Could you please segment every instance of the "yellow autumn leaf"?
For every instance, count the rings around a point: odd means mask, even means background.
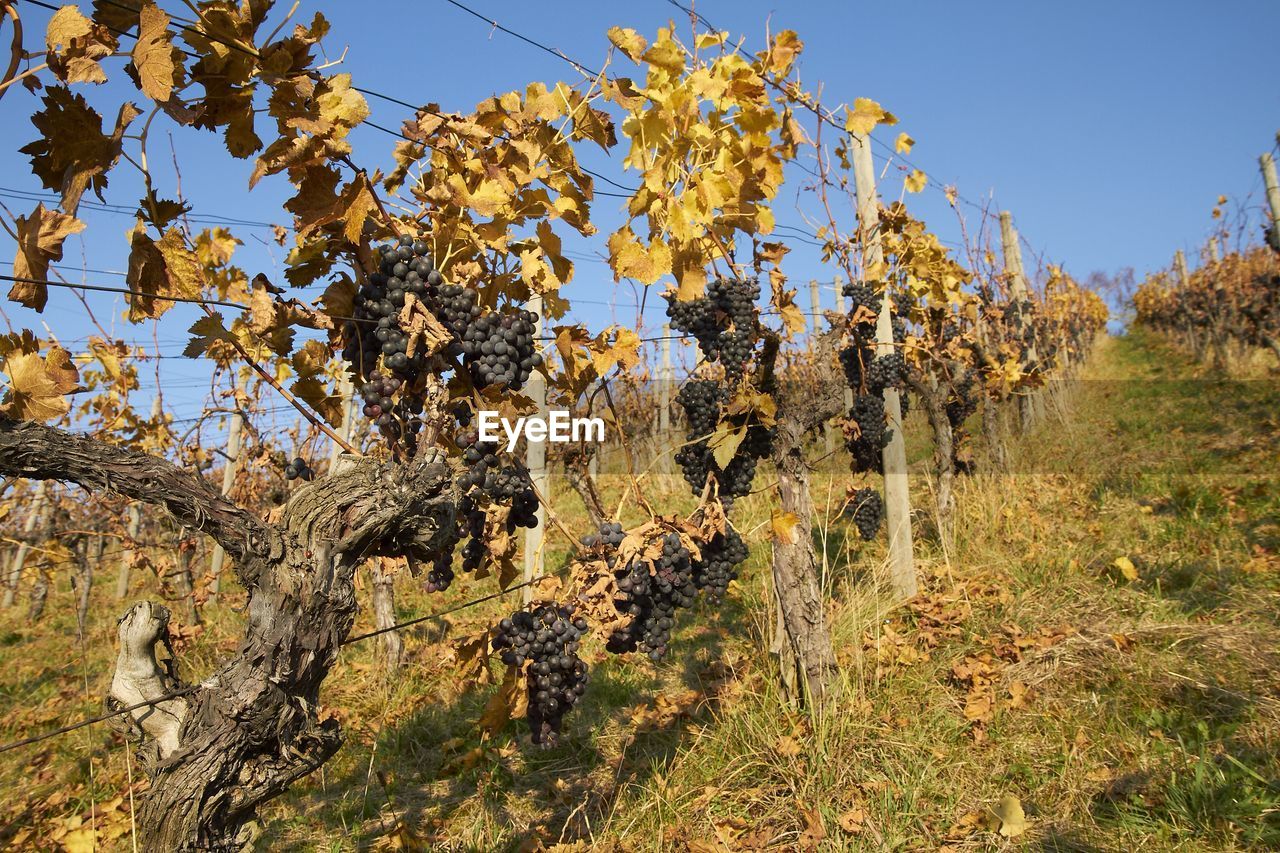
[[[776,75],[783,76],[789,73],[796,59],[803,50],[804,45],[795,32],[790,30],[781,30],[771,41],[764,59],[767,68]]]
[[[61,843],[66,853],[93,853],[97,850],[96,833],[92,826],[87,826],[70,831],[61,839]]]
[[[800,519],[793,513],[774,510],[771,517],[770,525],[772,536],[775,542],[793,544],[798,543],[800,534],[799,528]]]
[[[89,35],[92,29],[92,22],[82,14],[76,5],[62,6],[50,19],[46,31],[46,46],[48,50],[55,50],[59,45],[68,46],[76,39]]]
[[[847,111],[845,128],[849,133],[862,135],[870,133],[878,124],[892,125],[897,123],[897,118],[883,108],[880,104],[873,100],[865,98],[855,98],[853,109]]]
[[[507,205],[511,199],[510,195],[498,180],[485,179],[477,187],[475,191],[469,194],[468,203],[480,216],[489,217],[495,216],[503,206]]]
[[[916,169],[906,176],[904,180],[904,185],[907,192],[913,193],[917,193],[923,190],[927,182],[927,176],[923,171]]]
[[[648,44],[646,39],[631,28],[623,28],[614,25],[607,32],[608,39],[634,62],[639,62]]]
[[[912,137],[905,132],[901,132],[896,139],[894,147],[896,152],[903,155],[910,154],[915,141]]]
[[[370,112],[367,102],[362,94],[354,90],[351,85],[351,75],[346,73],[336,75],[326,81],[323,94],[318,95],[317,102],[321,117],[335,127],[334,138],[341,138],[346,135],[346,131],[358,125],[368,117]]]
[[[705,49],[723,44],[729,35],[727,31],[722,31],[718,32],[708,32],[699,34],[695,40],[695,44],[698,49]]]
[[[712,450],[716,464],[722,470],[726,469],[746,436],[747,430],[745,426],[735,428],[731,425],[722,423],[717,428],[708,441],[708,445]]]
[[[1121,575],[1128,581],[1135,581],[1139,579],[1139,574],[1133,562],[1126,556],[1117,557],[1113,562],[1113,566],[1120,571]]]
[[[1001,800],[999,804],[989,810],[989,825],[998,830],[999,834],[1007,838],[1013,838],[1021,835],[1027,831],[1028,825],[1024,810],[1018,798],[1011,795],[1006,795]]]
[[[176,67],[173,56],[172,35],[168,28],[170,20],[166,13],[153,3],[146,3],[140,10],[139,31],[132,55],[143,93],[154,100],[162,103],[169,100],[174,86]]]
[[[29,217],[15,217],[15,223],[18,240],[18,250],[13,263],[13,275],[18,278],[37,280],[15,282],[8,295],[10,299],[41,312],[47,301],[47,286],[39,281],[47,277],[49,265],[62,259],[64,242],[70,236],[85,230],[85,222],[56,210],[48,210],[41,202]]]
[[[626,277],[635,279],[644,284],[652,284],[663,275],[671,271],[672,256],[670,248],[659,239],[655,238],[647,249],[636,238],[629,228],[624,228],[610,236],[607,242],[610,256],[610,263],[613,268],[616,280]]]
[[[68,384],[61,375],[63,370],[50,370],[56,365],[48,363],[36,353],[10,353],[0,368],[8,375],[8,387],[0,407],[0,414],[15,420],[29,420],[41,422],[60,417],[70,411],[70,404],[64,395],[75,387],[74,379]],[[70,375],[74,377],[73,367]]]
[[[678,43],[671,39],[671,32],[664,27],[658,31],[658,38],[651,47],[642,54],[642,58],[647,62],[664,70],[674,73],[681,73],[685,67],[685,53]]]
[[[98,84],[106,82],[107,77],[99,63],[114,52],[119,43],[107,28],[88,19],[79,10],[77,4],[60,7],[50,19],[46,32],[47,59],[50,68],[59,79],[66,83],[89,83]]]

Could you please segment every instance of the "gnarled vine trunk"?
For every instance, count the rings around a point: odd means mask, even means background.
[[[319,691],[355,618],[354,571],[362,561],[379,555],[409,555],[426,562],[455,534],[456,499],[451,471],[441,455],[431,453],[403,467],[362,459],[344,473],[298,488],[277,523],[269,526],[220,495],[208,482],[161,459],[39,425],[0,420],[0,474],[72,482],[92,491],[108,491],[166,509],[183,526],[209,535],[224,548],[248,594],[246,631],[238,653],[186,695],[132,713],[138,731],[149,740],[151,787],[137,814],[140,841],[146,850],[234,850],[252,841],[256,809],[333,756],[343,740],[337,720],[318,718]],[[123,706],[163,696],[181,683],[158,666],[154,647],[164,638],[169,613],[162,606],[145,603],[133,607],[121,622],[121,652],[111,690],[111,701]]]
[[[795,515],[794,536],[776,538],[773,547],[772,573],[778,608],[778,634],[774,639],[773,651],[778,655],[784,690],[792,701],[807,702],[819,709],[829,705],[835,694],[837,667],[811,534],[814,525],[809,466],[804,453],[806,436],[840,413],[843,403],[843,386],[830,366],[830,334],[821,339],[816,363],[826,366],[816,396],[792,389],[777,390],[777,423],[772,456],[777,472],[781,512]]]
[[[949,546],[951,542],[951,527],[954,510],[954,487],[955,471],[953,429],[946,411],[947,389],[939,384],[935,376],[923,377],[913,373],[908,380],[921,402],[932,432],[934,451],[934,466],[937,479],[937,489],[935,505],[940,539]]]

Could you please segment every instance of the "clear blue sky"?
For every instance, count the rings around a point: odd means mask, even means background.
[[[832,104],[863,96],[878,100],[900,117],[901,127],[877,132],[889,143],[901,128],[918,140],[910,160],[972,200],[993,196],[997,207],[1010,208],[1026,241],[1082,278],[1091,271],[1133,266],[1141,273],[1165,266],[1176,247],[1193,257],[1213,226],[1209,213],[1220,193],[1252,208],[1252,223],[1259,222],[1262,197],[1256,157],[1273,146],[1280,123],[1280,88],[1274,66],[1280,32],[1280,4],[1276,0],[1081,2],[773,2],[700,0],[698,11],[757,50],[766,29],[794,28],[804,41],[802,80]],[[300,20],[321,9],[335,26],[325,45],[332,57],[348,47],[344,67],[360,85],[416,102],[436,101],[447,109],[467,110],[482,98],[539,80],[578,79],[571,67],[440,0],[360,3],[303,1]],[[467,1],[477,11],[596,67],[609,46],[603,33],[614,23],[649,35],[672,19],[687,34],[687,17],[663,0],[605,3]],[[280,223],[287,189],[278,179],[247,191],[248,165],[231,160],[209,134],[175,130],[185,193],[200,213]],[[35,136],[27,119],[35,100],[17,88],[0,101],[0,190],[40,190],[18,148]],[[598,327],[613,319],[632,322],[635,295],[614,287],[606,266],[584,259],[567,294],[581,301],[573,316]],[[85,209],[89,228],[82,241],[69,240],[67,265],[123,270],[128,216]],[[78,301],[64,291],[53,293],[43,318],[5,304],[11,323],[40,329],[42,321],[69,342],[90,333]],[[208,368],[174,359],[162,363],[167,398],[198,411]],[[240,228],[242,266],[279,278],[283,254],[262,229]],[[957,239],[956,219],[937,189],[909,197],[909,205],[946,239]],[[394,140],[367,128],[354,135],[359,163],[384,165]],[[180,353],[192,312],[179,310],[162,320],[158,333],[163,353]],[[103,295],[90,300],[127,340],[150,340],[152,330],[120,322],[121,301]],[[136,205],[139,186],[122,164],[106,197],[111,204]],[[794,280],[832,277],[802,249],[787,259]],[[408,111],[374,99],[372,120],[396,128]],[[21,2],[34,45],[50,13]],[[617,199],[597,201],[596,217],[606,228],[614,221]],[[784,192],[778,219],[795,225],[794,191]],[[626,182],[619,164],[597,156],[589,165]],[[649,329],[663,321],[660,302],[651,295],[645,317]],[[0,195],[11,211],[25,214],[34,203]],[[152,160],[168,161],[167,138],[153,141]],[[891,172],[882,189],[896,198],[901,176]],[[89,273],[83,280],[118,284],[119,277]],[[3,234],[0,258],[12,259],[12,239]],[[110,83],[90,99],[121,92]],[[624,59],[615,72],[632,72]]]

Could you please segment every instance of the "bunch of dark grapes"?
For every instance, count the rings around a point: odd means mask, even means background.
[[[749,550],[745,542],[739,534],[731,528],[727,528],[726,532],[715,534],[712,539],[701,547],[701,559],[692,563],[694,585],[704,592],[713,603],[719,603],[725,594],[730,582],[737,578],[737,567],[749,557]]]
[[[502,505],[510,508],[504,526],[509,534],[522,527],[531,528],[536,527],[539,501],[526,467],[518,461],[504,458],[496,443],[481,441],[474,429],[463,429],[455,438],[455,442],[461,449],[465,468],[458,478],[457,484],[464,497],[459,502],[459,520],[458,539],[467,538],[462,554],[463,571],[473,572],[479,569],[487,553],[486,544],[487,505]],[[446,588],[453,577],[452,569],[439,564],[433,571],[441,584],[440,589]]]
[[[409,356],[409,336],[400,324],[400,313],[410,296],[416,297],[454,338],[444,350],[449,357],[461,357],[475,386],[519,390],[543,361],[536,349],[536,315],[519,309],[488,310],[481,302],[477,289],[445,282],[429,254],[427,242],[406,237],[378,249],[378,268],[353,298],[354,317],[346,323],[344,358],[354,366],[357,377],[365,380],[360,390],[365,400],[365,412],[388,436],[397,439],[420,430],[421,399],[415,392],[418,378],[428,365],[423,349]]]
[[[695,592],[691,554],[683,545],[677,533],[665,534],[662,553],[654,562],[636,559],[623,566],[616,566],[616,559],[609,564],[613,567],[618,594],[613,603],[618,612],[633,617],[627,629],[614,632],[607,640],[607,649],[615,654],[640,650],[655,662],[666,655],[677,609],[688,607],[693,603]]]
[[[869,286],[863,283],[848,282],[843,285],[842,294],[850,299],[850,314],[856,313],[860,306],[865,307],[878,317],[882,303],[881,297]],[[874,337],[876,320],[863,320],[854,326],[854,332],[864,339],[869,340]]]
[[[747,495],[751,491],[758,460],[771,454],[775,432],[774,428],[752,423],[747,428],[746,436],[727,465],[722,470],[715,461],[714,454],[703,432],[701,439],[680,448],[674,457],[693,493],[701,494],[706,485],[708,477],[714,474],[717,480],[719,497],[726,510],[731,507],[735,498]],[[691,431],[690,440],[700,438]]]
[[[461,519],[460,538],[464,535],[467,539],[462,551],[462,565],[463,571],[471,573],[478,571],[483,563],[487,550],[485,546],[485,530],[488,514],[471,498],[465,497],[459,503],[459,518]]]
[[[588,549],[602,545],[614,550],[620,546],[625,537],[625,532],[622,525],[616,522],[607,522],[601,526],[598,533],[588,534],[581,539],[582,544]],[[612,561],[608,565],[613,566]]]
[[[363,413],[373,421],[387,435],[398,438],[408,432],[411,436],[420,431],[423,425],[419,417],[424,409],[421,397],[406,394],[397,401],[392,396],[404,386],[405,380],[398,375],[372,371],[359,391],[364,402]]]
[[[905,343],[907,335],[907,326],[906,321],[896,313],[891,316],[891,325],[893,341],[899,348]]]
[[[734,498],[750,492],[758,460],[771,453],[775,430],[756,423],[748,424],[746,436],[737,449],[734,456],[722,471],[717,464],[708,439],[720,422],[721,406],[728,392],[722,384],[712,380],[692,380],[683,387],[676,398],[686,413],[688,443],[679,449],[674,457],[693,492],[699,495],[706,485],[708,476],[715,474],[719,486],[718,493],[726,508],[731,506]]]
[[[690,444],[687,444],[678,449],[674,457],[675,461],[680,467],[686,481],[695,494],[700,494],[705,486],[708,477],[714,467],[714,456],[704,440]]]
[[[869,346],[861,345],[855,343],[842,347],[839,351],[838,355],[846,380],[847,385],[856,392],[862,390],[865,386],[865,377],[866,369],[875,359],[874,349]]]
[[[556,745],[564,717],[585,693],[588,680],[587,666],[579,656],[580,642],[588,627],[585,619],[575,615],[574,605],[537,605],[530,611],[522,610],[501,621],[492,644],[506,666],[518,667],[530,661],[526,677],[528,697],[528,717],[533,743],[543,748],[551,748]]]
[[[673,293],[668,295],[667,314],[674,329],[695,337],[707,362],[722,362],[730,380],[740,377],[760,335],[756,303],[761,293],[758,281],[745,279],[718,279],[708,284],[705,296],[686,301],[678,301]]]
[[[290,480],[301,479],[307,481],[311,481],[314,477],[314,471],[304,459],[300,457],[295,457],[285,466],[285,473],[286,479]]]
[[[436,555],[431,567],[428,571],[424,587],[428,593],[438,592],[446,590],[450,585],[455,576],[452,565],[457,542],[457,538],[452,538],[446,546]]]
[[[881,298],[870,286],[864,283],[851,281],[843,284],[842,293],[845,297],[850,299],[852,310],[860,306],[864,306],[878,315],[882,303]]]
[[[884,516],[884,506],[882,498],[876,490],[869,488],[863,488],[857,490],[851,497],[844,510],[844,516],[851,517],[862,539],[866,541],[873,539],[881,527]]]
[[[394,243],[384,245],[378,251],[379,267],[354,296],[354,318],[346,323],[347,340],[344,356],[350,363],[357,366],[359,374],[367,377],[374,371],[381,356],[385,367],[411,385],[426,361],[420,352],[410,358],[407,353],[408,338],[399,322],[399,314],[410,294],[427,301],[443,279],[428,254],[427,242],[404,236]]]
[[[951,392],[945,404],[945,413],[953,429],[959,429],[977,409],[978,401],[974,389],[974,373],[966,372],[957,382],[953,383]]]
[[[870,471],[883,472],[882,451],[891,438],[891,430],[887,429],[884,402],[880,396],[872,394],[861,394],[856,397],[848,415],[849,420],[857,425],[857,436],[848,439],[846,445],[853,458],[853,469],[855,473]]]
[[[867,367],[867,387],[873,393],[882,394],[885,389],[890,387],[899,388],[904,384],[907,374],[906,362],[901,353],[896,350],[887,354],[876,357]]]
[[[775,427],[766,427],[757,423],[753,423],[748,426],[746,435],[734,456],[719,477],[720,494],[730,499],[748,494],[751,489],[758,460],[771,455],[776,431]],[[732,504],[726,502],[726,509]]]
[[[534,350],[537,315],[526,310],[508,309],[473,317],[462,334],[463,358],[477,387],[497,386],[513,391],[521,388],[536,368],[542,366],[542,356]]]
[[[479,295],[476,290],[459,285],[441,283],[433,292],[434,297],[430,306],[439,322],[452,333],[453,337],[463,340],[470,324],[482,315],[483,308],[479,303]]]
[[[726,396],[726,390],[722,383],[712,380],[691,380],[682,387],[677,396],[677,401],[685,411],[690,437],[708,437],[715,429],[719,421],[720,407]]]
[[[476,430],[467,430],[458,434],[457,441],[463,452],[462,457],[467,469],[458,477],[458,484],[462,492],[473,495],[484,492],[494,503],[511,504],[512,518],[517,520],[517,526],[535,527],[538,502],[527,467],[515,460],[505,461],[496,443],[481,441]]]

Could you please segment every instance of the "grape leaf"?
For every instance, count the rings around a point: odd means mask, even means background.
[[[229,343],[234,340],[234,336],[225,329],[221,313],[214,312],[197,320],[188,330],[192,337],[183,352],[184,356],[190,358],[198,358],[210,352],[217,342],[224,342]]]
[[[718,467],[722,470],[727,468],[747,434],[747,429],[744,425],[736,428],[729,424],[721,423],[708,440],[708,446],[712,449],[714,458]]]
[[[74,214],[85,189],[92,188],[100,197],[108,182],[106,173],[114,166],[121,154],[121,140],[126,129],[141,112],[131,103],[123,104],[118,113],[114,129],[109,137],[102,132],[102,117],[89,106],[84,97],[63,86],[54,86],[47,90],[43,99],[44,108],[30,119],[42,136],[19,150],[30,156],[33,172],[47,189],[61,193],[63,212]]]
[[[172,35],[168,28],[170,23],[168,15],[153,3],[147,3],[141,7],[137,37],[132,54],[133,62],[137,70],[141,90],[146,96],[159,103],[167,102],[172,94],[179,66],[175,61]]]
[[[0,414],[15,420],[45,421],[61,417],[70,411],[70,403],[64,395],[76,388],[78,375],[65,350],[54,345],[43,360],[37,353],[13,352],[3,362],[3,370],[9,378],[6,394],[0,405]]]
[[[106,82],[107,77],[100,64],[101,60],[111,55],[118,45],[118,41],[110,30],[86,18],[75,4],[61,7],[51,18],[46,31],[47,61],[50,68],[59,79],[66,83],[89,83],[98,84]]]
[[[800,519],[793,513],[774,510],[771,515],[770,526],[772,537],[775,542],[794,544],[799,543],[800,529]]]
[[[607,242],[610,264],[614,271],[615,282],[624,277],[633,278],[645,285],[655,283],[662,275],[670,272],[672,260],[670,247],[656,237],[647,249],[637,239],[629,227],[625,226],[610,236]]]
[[[29,217],[16,217],[15,223],[18,240],[18,247],[13,266],[13,273],[16,278],[46,279],[50,263],[62,260],[63,244],[68,236],[84,231],[85,223],[72,216],[46,209],[40,202]],[[47,301],[47,285],[33,281],[15,282],[8,295],[10,299],[37,311],[42,311]]]
[[[856,98],[853,109],[847,111],[845,128],[849,133],[864,135],[869,133],[879,124],[892,125],[897,123],[897,119],[874,100],[863,98]]]
[[[633,29],[614,26],[607,31],[607,38],[634,62],[639,62],[648,44],[647,40]]]

